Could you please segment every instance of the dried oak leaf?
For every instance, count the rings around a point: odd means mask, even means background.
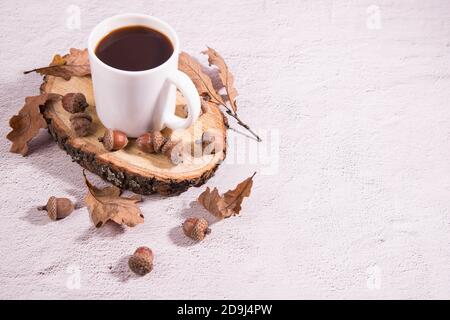
[[[198,198],[199,203],[203,205],[205,208],[207,210],[215,216],[220,219],[227,218],[233,215],[236,215],[240,213],[242,201],[243,201],[244,197],[249,197],[251,193],[251,189],[253,184],[253,178],[256,173],[256,171],[252,176],[246,179],[237,185],[235,189],[227,191],[223,196],[220,196],[217,188],[214,188],[211,192],[209,186],[203,193],[202,192]]]
[[[101,189],[96,187],[89,182],[84,172],[83,173],[88,190],[88,193],[84,199],[94,225],[98,228],[105,224],[109,220],[110,220],[118,224],[124,224],[130,227],[133,227],[144,222],[144,216],[136,203],[142,201],[141,197],[137,195],[130,197],[122,197],[120,188],[113,186],[109,186]]]
[[[51,93],[47,93],[37,96],[25,97],[25,103],[17,115],[15,115],[10,119],[9,124],[12,129],[7,135],[7,139],[11,141],[12,145],[9,152],[17,153],[25,156],[28,151],[28,143],[32,138],[36,136],[41,128],[46,128],[47,124],[40,111],[40,107],[45,105],[47,102],[54,101],[60,98],[60,95]]]
[[[225,88],[227,94],[227,98],[231,106],[232,109],[236,114],[237,110],[236,97],[238,96],[238,92],[234,85],[234,77],[230,71],[224,60],[217,51],[207,46],[207,50],[201,53],[208,55],[208,61],[210,66],[214,65],[218,68],[219,72],[219,77],[222,83]]]
[[[179,56],[179,70],[186,73],[193,82],[197,89],[199,93],[202,97],[208,97],[210,101],[216,104],[222,104],[224,103],[223,99],[219,93],[215,89],[212,83],[211,79],[207,74],[203,72],[201,64],[199,63],[188,54],[185,52],[181,52]]]
[[[42,75],[49,75],[63,78],[66,80],[70,80],[71,76],[76,76],[80,77],[88,75],[91,73],[89,61],[88,53],[87,49],[82,50],[74,48],[70,48],[70,53],[62,57],[59,54],[55,55],[51,63],[48,67],[44,67],[31,70],[23,72],[26,74],[32,72],[36,72]]]

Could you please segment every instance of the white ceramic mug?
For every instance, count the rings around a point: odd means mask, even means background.
[[[200,113],[200,100],[199,95],[193,83],[189,77],[178,69],[179,41],[176,33],[168,24],[154,17],[141,14],[121,14],[109,18],[101,22],[91,31],[88,42],[88,48],[96,108],[98,116],[103,125],[108,128],[122,131],[130,137],[137,137],[146,132],[162,129],[168,127],[175,130],[189,127],[198,117]],[[145,26],[163,33],[171,41],[173,48],[173,53],[167,61],[155,68],[142,71],[127,71],[114,68],[101,61],[95,54],[96,47],[103,38],[111,32],[119,28],[135,25]],[[186,100],[188,108],[188,118],[182,118],[175,115],[176,97],[176,87],[180,90]]]

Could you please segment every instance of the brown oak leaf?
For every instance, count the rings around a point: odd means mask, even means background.
[[[48,101],[54,101],[60,98],[60,95],[51,93],[47,93],[37,96],[25,97],[25,103],[17,115],[15,115],[10,119],[9,124],[12,129],[7,135],[7,139],[11,141],[12,145],[10,149],[10,152],[21,154],[24,157],[28,151],[28,142],[37,135],[41,128],[46,128],[47,124],[41,113],[40,107],[45,105]]]
[[[214,65],[218,68],[219,72],[219,77],[222,83],[225,88],[227,94],[227,98],[231,106],[232,109],[236,114],[237,110],[236,97],[238,96],[238,92],[234,85],[234,77],[230,71],[224,60],[219,53],[215,50],[209,47],[206,48],[209,48],[201,53],[208,55],[208,61],[210,66]]]
[[[187,74],[193,82],[197,89],[200,95],[204,97],[207,96],[210,100],[208,101],[218,104],[224,104],[223,98],[218,94],[213,85],[211,79],[207,74],[203,72],[201,64],[185,52],[181,52],[179,56],[179,70]]]
[[[199,203],[203,205],[205,208],[207,210],[215,216],[220,219],[227,218],[233,215],[239,214],[241,210],[241,205],[244,197],[249,197],[251,193],[251,189],[253,184],[253,178],[256,173],[256,171],[252,176],[246,179],[237,185],[235,189],[227,191],[223,196],[220,196],[217,188],[213,188],[212,192],[208,186],[203,193],[202,192],[198,198]]]
[[[90,214],[91,219],[96,227],[100,227],[110,220],[118,224],[124,224],[130,227],[133,227],[144,222],[144,217],[137,203],[143,200],[140,196],[136,195],[129,197],[122,197],[120,188],[114,186],[110,186],[103,188],[98,188],[89,182],[84,172],[83,173],[88,190],[88,193],[85,198],[86,205]]]
[[[87,49],[82,50],[74,48],[70,48],[70,53],[62,57],[59,54],[55,55],[51,63],[48,67],[44,67],[31,70],[23,72],[26,74],[33,72],[36,72],[42,75],[49,75],[63,78],[66,80],[70,80],[71,76],[76,76],[80,77],[88,75],[91,73],[89,61],[88,53]]]

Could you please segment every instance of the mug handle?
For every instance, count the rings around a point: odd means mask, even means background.
[[[173,84],[180,90],[187,102],[188,112],[187,118],[182,118],[177,116],[169,110],[165,112],[163,119],[164,119],[164,124],[171,129],[186,129],[193,123],[197,120],[200,114],[201,106],[200,98],[197,90],[191,79],[184,73],[178,70],[175,70],[168,76],[168,80]]]

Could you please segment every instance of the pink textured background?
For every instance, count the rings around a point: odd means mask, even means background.
[[[450,298],[450,125],[450,4],[447,0],[415,1],[335,1],[331,0],[285,1],[270,0],[234,1],[24,1],[2,0],[0,4],[0,116],[1,156],[0,229],[0,298],[324,298]],[[41,78],[37,75],[23,75],[21,71],[48,63],[54,53],[65,53],[69,47],[85,47],[89,30],[104,17],[123,12],[139,12],[155,15],[169,22],[179,33],[183,49],[204,61],[199,52],[207,45],[217,49],[225,58],[236,77],[241,116],[259,130],[272,128],[279,133],[279,147],[275,147],[271,159],[277,170],[264,173],[265,163],[249,164],[225,163],[208,183],[224,191],[258,169],[252,197],[244,202],[243,215],[213,225],[213,232],[203,243],[193,244],[184,237],[178,227],[187,216],[207,214],[192,202],[204,188],[193,188],[179,197],[165,198],[151,195],[142,206],[146,222],[133,229],[108,226],[95,231],[84,207],[63,221],[52,222],[34,209],[51,195],[66,196],[80,202],[85,193],[80,167],[55,145],[44,130],[31,145],[31,154],[25,158],[8,152],[10,143],[4,138],[9,130],[6,122],[22,105],[25,96],[37,94]],[[127,255],[140,245],[149,245],[156,253],[155,270],[144,278],[131,277],[126,266]],[[230,131],[230,141],[240,141],[230,152],[229,159],[248,156],[249,141]],[[80,30],[70,30],[66,25],[69,5],[79,6],[81,16]],[[367,26],[372,4],[378,6],[382,24],[374,29]],[[79,270],[80,288],[70,285],[73,270]],[[265,134],[263,147],[271,141]]]

